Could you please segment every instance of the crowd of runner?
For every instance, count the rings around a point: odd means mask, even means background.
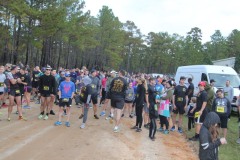
[[[209,154],[218,155],[215,149],[221,144],[226,144],[227,132],[227,126],[231,111],[231,103],[233,96],[233,89],[230,84],[230,80],[226,82],[226,87],[218,90],[215,94],[213,90],[215,80],[211,80],[210,83],[203,81],[199,82],[198,86],[199,90],[196,96],[194,93],[194,86],[191,78],[181,77],[176,84],[174,79],[167,76],[159,77],[152,77],[146,74],[139,73],[137,74],[130,74],[123,70],[117,71],[99,71],[95,69],[89,70],[85,67],[73,69],[68,69],[60,68],[57,70],[48,66],[41,68],[37,66],[32,70],[28,66],[7,64],[4,66],[0,66],[0,103],[1,108],[8,107],[7,121],[11,121],[13,107],[17,106],[17,114],[19,120],[28,120],[22,113],[22,108],[29,109],[31,108],[30,102],[33,101],[40,106],[38,119],[48,120],[50,115],[55,115],[54,108],[54,104],[59,106],[58,113],[58,117],[54,125],[57,126],[62,125],[62,115],[66,116],[65,126],[70,127],[70,122],[71,108],[73,103],[82,110],[78,118],[83,120],[79,128],[83,129],[87,126],[88,112],[90,108],[93,108],[93,116],[97,121],[101,117],[105,117],[105,119],[115,124],[113,131],[120,132],[120,123],[122,117],[136,118],[136,123],[131,129],[141,133],[143,127],[149,130],[149,138],[154,141],[156,132],[157,131],[167,134],[174,131],[182,133],[183,117],[184,115],[188,116],[188,131],[195,127],[195,135],[188,140],[195,141],[200,141],[200,159],[206,159]],[[223,138],[219,139],[219,134],[216,130],[218,124],[223,132]],[[170,129],[169,121],[172,121],[173,125]],[[240,137],[237,141],[240,145]],[[23,102],[27,105],[22,106]],[[98,110],[101,105],[101,111]],[[6,102],[8,98],[8,106]],[[156,120],[159,120],[159,125]]]

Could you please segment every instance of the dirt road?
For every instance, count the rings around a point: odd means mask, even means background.
[[[183,136],[175,132],[168,135],[164,135],[161,133],[156,133],[156,141],[151,141],[148,137],[148,130],[144,129],[140,134],[130,129],[134,124],[135,119],[123,118],[119,133],[113,133],[113,127],[115,127],[102,117],[98,120],[94,120],[92,109],[90,109],[88,122],[85,129],[80,129],[79,127],[82,121],[78,119],[81,110],[74,105],[72,108],[71,127],[68,128],[63,125],[57,127],[53,125],[57,118],[57,116],[50,116],[48,120],[38,120],[37,118],[39,111],[39,105],[32,104],[33,108],[24,110],[24,116],[29,119],[26,121],[18,121],[16,114],[12,113],[12,119],[9,123],[7,120],[7,108],[0,109],[0,112],[2,112],[0,124],[0,159],[13,160],[63,160],[67,159],[72,160],[79,160],[83,159],[90,160],[106,160],[110,159],[125,160],[174,160],[183,160],[181,159],[193,160],[197,159],[197,155],[192,150],[186,142]],[[56,113],[58,109],[56,105],[54,109]],[[16,106],[13,111],[16,112]]]

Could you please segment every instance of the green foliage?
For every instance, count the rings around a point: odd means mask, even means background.
[[[91,16],[89,11],[84,11],[85,2],[82,0],[9,0],[7,1],[0,1],[0,43],[1,57],[0,62],[3,63],[21,61],[31,65],[41,65],[50,64],[54,67],[62,66],[68,68],[85,65],[89,68],[96,67],[100,69],[112,68],[117,69],[122,68],[132,72],[145,72],[149,73],[154,72],[175,74],[177,67],[185,65],[206,64],[212,64],[212,60],[216,60],[234,56],[236,59],[235,69],[239,72],[240,64],[240,32],[236,29],[227,37],[223,37],[220,30],[216,30],[211,37],[211,41],[202,44],[202,33],[200,28],[196,27],[192,28],[185,37],[177,34],[170,34],[167,32],[159,32],[157,33],[151,32],[143,36],[140,30],[133,21],[120,22],[118,18],[108,6],[103,6],[96,17]]]

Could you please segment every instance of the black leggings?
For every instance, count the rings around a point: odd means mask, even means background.
[[[159,114],[161,125],[162,128],[164,124],[165,124],[167,131],[169,128],[169,123],[167,117],[160,115]]]
[[[101,105],[104,100],[105,102],[106,96],[106,92],[105,88],[102,88],[102,96],[100,102]]]
[[[137,125],[140,129],[141,128],[143,120],[142,114],[144,105],[139,105],[137,106],[136,107],[136,127]]]
[[[151,118],[150,121],[149,135],[150,138],[154,138],[156,131],[157,126],[156,123],[156,119],[155,118]]]
[[[188,127],[189,131],[193,126],[194,128],[194,122],[195,124],[194,119],[194,117],[188,117]]]

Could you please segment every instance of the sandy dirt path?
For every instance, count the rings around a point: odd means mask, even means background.
[[[0,159],[13,160],[67,160],[79,160],[83,159],[92,160],[106,160],[110,159],[125,160],[181,160],[183,159],[194,160],[198,159],[196,154],[192,150],[189,145],[181,134],[174,132],[167,135],[157,132],[156,135],[156,141],[151,141],[148,137],[148,130],[144,128],[142,132],[138,133],[130,129],[134,124],[136,118],[132,119],[125,117],[122,120],[121,129],[119,133],[113,133],[113,124],[110,124],[103,116],[98,120],[94,120],[92,109],[90,109],[88,121],[85,129],[80,129],[79,127],[82,121],[78,119],[81,110],[74,105],[72,106],[71,127],[68,128],[63,125],[57,127],[53,125],[57,118],[57,116],[50,116],[48,120],[38,120],[37,118],[39,111],[39,105],[32,104],[33,108],[24,111],[24,116],[29,119],[26,121],[18,121],[15,113],[12,114],[12,119],[9,123],[7,120],[7,109],[5,108],[0,109],[0,112],[2,112],[0,124]],[[59,111],[56,105],[54,108],[55,112]],[[14,107],[14,112],[17,110]],[[99,108],[100,113],[101,108]]]

